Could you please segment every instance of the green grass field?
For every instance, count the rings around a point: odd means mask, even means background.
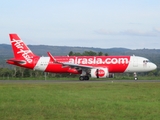
[[[0,84],[0,120],[160,120],[160,83],[99,83],[87,83],[81,82],[83,83],[68,83],[34,84],[20,84],[22,83],[14,84]]]

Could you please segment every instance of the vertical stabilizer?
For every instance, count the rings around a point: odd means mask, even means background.
[[[14,57],[17,59],[25,60],[29,63],[33,62],[32,61],[32,59],[35,55],[34,54],[27,46],[19,37],[17,34],[9,34],[11,42],[12,48],[13,49]]]

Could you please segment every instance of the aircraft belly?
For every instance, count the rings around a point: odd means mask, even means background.
[[[58,73],[68,73],[69,67],[65,67],[61,64],[57,64],[53,63],[54,64],[50,64],[46,67],[45,71],[47,72]]]
[[[128,65],[129,64],[117,64],[113,65],[109,65],[108,68],[110,73],[122,73],[127,69]]]

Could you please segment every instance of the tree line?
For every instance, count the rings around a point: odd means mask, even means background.
[[[70,51],[68,55],[71,56],[108,56],[108,53],[99,52],[97,53],[98,52],[89,51],[85,51],[82,53]]]

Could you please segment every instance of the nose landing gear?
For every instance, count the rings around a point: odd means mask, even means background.
[[[137,74],[138,73],[134,72],[134,79],[135,81],[138,80]]]

